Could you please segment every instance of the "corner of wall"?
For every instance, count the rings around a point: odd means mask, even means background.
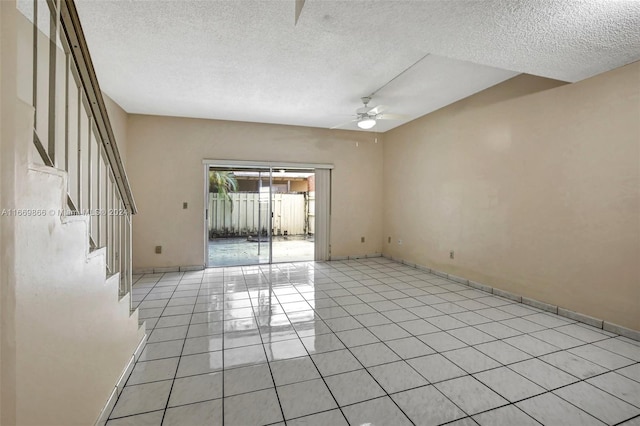
[[[126,168],[127,162],[128,138],[128,122],[129,114],[118,104],[104,92],[102,92],[103,97],[109,118],[116,141],[121,159]]]

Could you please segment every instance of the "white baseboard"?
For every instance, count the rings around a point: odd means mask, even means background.
[[[183,266],[157,267],[139,268],[133,270],[133,274],[136,275],[146,274],[161,273],[180,272],[197,271],[204,270],[206,266],[202,265],[185,265]]]
[[[345,256],[331,256],[330,261],[356,260],[357,259],[375,258],[382,257],[382,253],[374,253],[370,254],[357,254]]]

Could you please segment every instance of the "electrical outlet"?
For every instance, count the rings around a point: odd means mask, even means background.
[[[188,208],[188,204],[187,202],[183,202],[183,209],[187,209]]]
[[[389,235],[388,239],[388,243],[391,243],[391,238]]]
[[[365,238],[363,235],[361,238],[361,243],[364,243],[365,242]]]
[[[398,245],[402,245],[403,243],[402,239],[398,239]]]
[[[155,253],[157,254],[161,254],[162,252],[162,246],[155,246]]]
[[[449,255],[450,257],[450,259],[454,259],[454,251],[452,251],[454,250],[450,251]]]

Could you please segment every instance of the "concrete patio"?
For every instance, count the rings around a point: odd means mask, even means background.
[[[269,262],[269,245],[267,237],[263,237],[261,242],[248,240],[247,237],[237,237],[235,238],[226,238],[210,239],[208,249],[208,267],[247,265]],[[312,261],[314,257],[314,236],[278,236],[273,238],[273,254],[272,259],[274,263],[301,261]]]

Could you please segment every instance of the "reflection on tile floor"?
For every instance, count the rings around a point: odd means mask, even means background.
[[[311,262],[211,269],[196,272],[138,275],[133,294],[141,318],[146,321],[149,340],[112,412],[108,425],[350,425],[437,425],[446,423],[460,425],[565,425],[640,424],[640,343],[471,288],[383,258],[321,263]]]

